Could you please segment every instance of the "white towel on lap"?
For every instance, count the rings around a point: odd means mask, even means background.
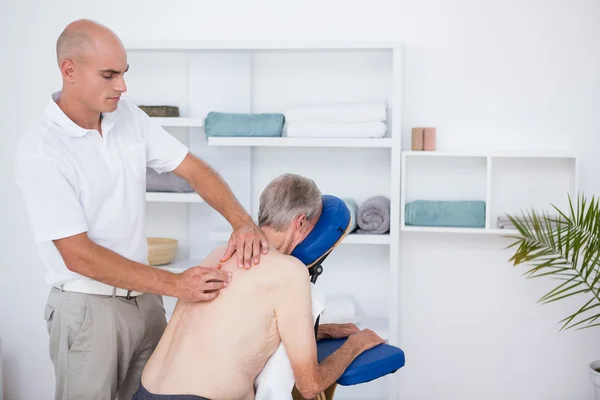
[[[282,342],[281,342],[276,351],[267,361],[264,367],[255,380],[255,392],[256,390],[255,400],[292,400],[292,391],[295,383],[293,373],[289,359]],[[325,307],[325,296],[315,289],[314,284],[311,284],[313,323],[314,323]]]
[[[387,128],[386,123],[379,121],[372,122],[340,123],[318,123],[296,122],[287,123],[286,131],[288,137],[307,137],[330,138],[380,138],[386,135]]]
[[[367,102],[347,102],[328,104],[308,105],[291,107],[285,111],[285,118],[287,122],[343,122],[347,123],[360,122],[383,121],[387,120],[387,103],[384,101],[369,101]]]

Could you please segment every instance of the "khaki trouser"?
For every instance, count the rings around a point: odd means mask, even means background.
[[[130,400],[138,388],[143,368],[159,341],[167,324],[161,295],[145,294],[129,299],[117,297],[63,291],[53,287],[49,294],[45,315],[49,337],[50,357],[54,365],[56,381],[55,399],[67,399]]]

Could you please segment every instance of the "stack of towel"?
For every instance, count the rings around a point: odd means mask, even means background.
[[[186,193],[194,192],[194,190],[186,180],[171,172],[168,172],[160,174],[151,168],[146,168],[146,192],[163,192]]]
[[[349,102],[308,106],[300,106],[289,108],[285,113],[286,127],[286,136],[291,137],[349,138],[380,138],[386,135],[387,106],[386,102]]]
[[[460,227],[481,228],[485,227],[486,211],[486,206],[485,201],[446,201],[418,200],[407,203],[405,207],[405,225],[422,226],[451,227]]]
[[[509,220],[508,216],[499,216],[497,219],[497,224],[498,228],[503,229],[516,229],[516,226]],[[533,219],[530,217],[522,217],[520,218],[516,218],[519,222],[531,226],[533,225]],[[551,215],[547,218],[551,219],[550,224],[553,230],[557,227],[557,222],[553,222],[559,218],[555,215]],[[542,219],[541,223],[545,224],[547,220]]]
[[[282,136],[285,119],[284,115],[276,113],[254,114],[231,113],[215,112],[209,112],[204,123],[204,129],[207,137],[278,137]]]

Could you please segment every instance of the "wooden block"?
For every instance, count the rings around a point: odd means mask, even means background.
[[[423,149],[426,151],[434,151],[436,148],[436,128],[434,127],[429,127],[424,129],[423,145]]]
[[[424,148],[424,129],[422,128],[412,128],[412,150],[415,151],[423,150]]]

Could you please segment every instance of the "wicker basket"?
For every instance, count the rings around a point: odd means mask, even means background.
[[[138,107],[145,112],[151,117],[179,117],[179,108],[176,106],[153,106],[141,105]]]
[[[151,237],[147,238],[148,248],[148,261],[150,265],[156,266],[170,264],[174,259],[177,251],[178,241],[174,239],[166,238],[158,238]]]

